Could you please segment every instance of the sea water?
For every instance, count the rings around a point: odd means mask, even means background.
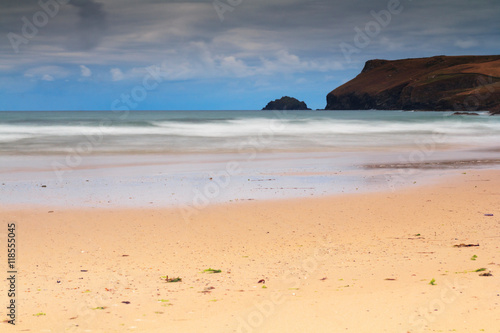
[[[207,153],[240,152],[250,146],[263,152],[286,151],[346,151],[409,148],[434,136],[437,149],[451,147],[458,148],[500,146],[500,117],[489,116],[485,112],[478,116],[453,116],[451,112],[354,111],[164,111],[133,111],[125,113],[109,112],[72,112],[0,112],[0,154],[66,154],[76,149],[91,153],[113,154],[120,153]]]
[[[456,170],[467,168],[497,168],[500,163],[500,119],[483,112],[478,116],[455,116],[450,112],[354,111],[188,111],[72,112],[0,112],[0,203],[6,205],[40,205],[56,207],[178,206],[189,207],[195,211],[213,203],[315,196],[362,191],[393,190],[447,175],[449,169]]]

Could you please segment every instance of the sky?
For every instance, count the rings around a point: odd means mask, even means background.
[[[367,60],[412,58],[439,55],[479,55],[500,54],[500,0],[488,0],[243,0],[0,0],[0,110],[259,110],[270,101],[285,96],[291,96],[307,103],[310,108],[321,109],[326,106],[326,94],[358,75]]]

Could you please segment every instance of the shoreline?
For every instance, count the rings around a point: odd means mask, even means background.
[[[159,206],[144,205],[140,206],[131,205],[103,206],[70,205],[66,206],[55,204],[29,204],[21,203],[0,205],[0,212],[17,212],[26,211],[31,212],[46,210],[51,213],[56,211],[68,213],[75,212],[82,213],[91,211],[96,212],[121,212],[125,211],[132,212],[154,211],[179,212],[185,209],[192,209],[201,211],[209,209],[235,209],[239,206],[252,205],[263,205],[270,206],[274,205],[304,203],[311,204],[318,202],[332,201],[367,196],[376,196],[409,194],[451,183],[455,180],[459,180],[471,172],[483,175],[497,174],[500,178],[500,169],[488,168],[458,169],[450,168],[433,168],[419,167],[422,163],[414,163],[415,168],[407,168],[403,165],[394,169],[404,170],[401,175],[391,173],[390,176],[395,178],[394,183],[401,177],[410,179],[403,185],[396,186],[384,184],[377,188],[362,188],[358,190],[345,192],[336,192],[332,194],[326,194],[315,196],[307,196],[275,198],[247,199],[236,199],[223,202],[211,201],[201,207],[197,207],[187,204],[182,204]],[[262,173],[258,178],[263,178],[275,176],[293,176],[308,177],[337,176],[343,172],[287,172],[282,171],[274,173]],[[347,175],[353,174],[364,177],[366,171],[371,170],[376,171],[391,170],[390,166],[378,168],[367,164],[363,168],[347,171],[342,174]],[[419,172],[429,170],[440,172],[436,174],[425,175]],[[372,176],[389,176],[389,174],[379,173]],[[416,182],[410,177],[421,177]],[[257,178],[251,182],[261,182]],[[294,188],[283,188],[283,190],[290,190]]]
[[[461,174],[433,184],[376,193],[348,194],[327,197],[244,202],[208,206],[186,221],[177,210],[161,208],[103,209],[99,208],[55,210],[52,214],[40,209],[1,210],[1,224],[16,222],[19,232],[19,297],[18,328],[34,330],[50,329],[54,332],[67,330],[101,332],[160,332],[166,324],[173,330],[185,332],[267,332],[271,331],[360,332],[420,332],[442,330],[497,332],[500,322],[495,315],[499,300],[500,200],[500,170],[467,170],[466,174]],[[167,275],[171,278],[182,277],[181,283],[167,283],[159,277]],[[482,277],[475,270],[484,268],[494,276]],[[220,269],[221,273],[211,274],[201,273],[208,268]],[[478,247],[454,248],[461,243],[481,245]],[[2,304],[6,302],[5,284],[0,289]]]
[[[0,191],[4,205],[33,205],[59,209],[66,207],[128,208],[192,206],[194,207],[248,200],[257,201],[314,197],[326,197],[337,194],[361,192],[366,193],[400,189],[422,184],[432,183],[442,177],[465,171],[469,168],[480,169],[498,169],[500,162],[494,152],[441,151],[423,151],[417,150],[403,152],[373,152],[343,154],[339,153],[285,153],[277,155],[261,153],[254,155],[237,154],[172,156],[157,155],[146,158],[138,155],[123,155],[118,158],[104,158],[97,156],[88,156],[72,167],[64,166],[65,161],[45,157],[33,158],[6,159],[0,171],[3,176]],[[462,158],[466,152],[469,158]]]

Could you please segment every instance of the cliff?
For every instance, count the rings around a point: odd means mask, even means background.
[[[372,109],[395,110],[472,111],[488,110],[494,113],[500,113],[500,54],[491,56],[439,56],[428,58],[407,59],[390,61],[386,60],[369,60],[360,74],[355,78],[329,93],[327,97],[327,110],[361,110]]]
[[[263,108],[263,110],[310,110],[307,106],[305,102],[297,100],[297,99],[290,97],[286,96],[282,97],[282,98],[268,103],[266,107]]]

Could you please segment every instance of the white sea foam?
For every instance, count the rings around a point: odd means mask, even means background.
[[[32,121],[17,121],[2,122],[0,114],[0,151],[30,151],[45,152],[58,151],[92,138],[95,144],[94,151],[121,152],[132,150],[137,151],[146,151],[207,152],[228,149],[233,150],[251,143],[255,146],[263,149],[300,150],[343,149],[366,147],[391,147],[415,145],[439,137],[435,144],[460,145],[500,145],[500,118],[484,116],[463,118],[452,117],[447,114],[411,113],[380,113],[380,118],[374,111],[363,114],[331,113],[304,113],[282,116],[259,112],[240,116],[235,112],[222,117],[209,118],[207,113],[183,114],[184,118],[174,117],[170,113],[160,114],[134,114],[134,119],[107,121],[101,116],[90,114],[83,122],[71,121],[72,114],[60,115],[52,121],[44,117],[42,124]]]

